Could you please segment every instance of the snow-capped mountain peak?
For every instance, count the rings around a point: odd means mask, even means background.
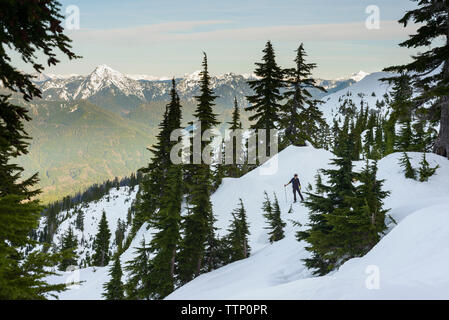
[[[346,80],[353,80],[356,82],[358,82],[362,80],[368,75],[371,74],[363,71],[361,69],[360,71],[353,73],[350,75],[346,77],[341,77],[336,79],[337,81]]]
[[[200,76],[201,70],[197,70],[192,73],[190,74],[185,74],[184,76],[185,80],[190,81],[198,81],[200,80]]]
[[[113,91],[116,89],[127,96],[131,95],[135,95],[144,99],[143,91],[140,83],[127,77],[123,74],[113,69],[106,65],[103,64],[96,67],[94,71],[90,74],[87,77],[81,84],[74,95],[74,99],[85,99],[99,92],[104,89],[109,89]]]
[[[350,76],[350,79],[354,80],[354,81],[358,82],[360,81],[368,75],[370,74],[366,72],[365,72],[361,70],[361,71],[354,73]]]
[[[91,74],[92,75],[97,75],[101,77],[111,76],[122,77],[123,75],[119,72],[104,64],[100,64],[102,65],[98,65]]]
[[[172,78],[165,76],[160,77],[144,74],[126,74],[126,78],[127,77],[134,80],[156,81],[162,81],[169,80]]]

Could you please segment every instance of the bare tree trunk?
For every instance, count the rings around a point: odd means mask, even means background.
[[[443,97],[441,107],[440,131],[433,150],[437,154],[449,158],[449,101],[448,97]]]
[[[449,158],[449,94],[441,98],[440,106],[441,110],[440,125],[440,129],[439,134],[434,146],[433,151],[437,154]],[[449,61],[446,61],[443,66],[443,79],[449,79]],[[449,41],[449,33],[447,39],[447,44]],[[448,22],[448,34],[449,32],[449,20]]]

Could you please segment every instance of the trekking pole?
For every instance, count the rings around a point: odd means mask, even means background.
[[[286,206],[288,204],[287,199],[286,187],[284,184],[284,190],[285,196]]]

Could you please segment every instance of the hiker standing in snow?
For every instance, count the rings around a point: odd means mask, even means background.
[[[297,191],[301,199],[301,202],[305,201],[304,200],[300,190],[301,189],[301,185],[298,176],[298,174],[294,174],[294,176],[288,183],[283,186],[285,186],[289,185],[291,183],[293,188],[294,200],[295,204],[297,200],[296,195],[296,193]]]

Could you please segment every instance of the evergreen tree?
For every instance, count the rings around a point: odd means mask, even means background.
[[[209,231],[206,237],[204,254],[203,255],[203,259],[200,272],[209,272],[218,268],[224,265],[228,261],[224,261],[220,252],[223,246],[222,241],[217,235],[217,229],[214,225],[217,219],[210,215],[210,219],[208,222],[208,229]]]
[[[124,300],[124,286],[122,282],[122,271],[119,257],[117,257],[114,262],[114,263],[109,272],[110,280],[103,285],[103,289],[106,291],[101,295],[107,300]]]
[[[221,145],[220,146],[221,150],[215,155],[214,167],[212,170],[212,187],[211,191],[212,193],[216,191],[219,187],[221,185],[222,181],[225,176],[228,176],[229,166],[225,165],[225,142],[222,141]]]
[[[383,181],[376,180],[377,166],[375,162],[372,166],[367,163],[361,174],[352,173],[352,165],[345,163],[346,159],[333,159],[338,165],[336,169],[322,171],[328,176],[330,185],[320,185],[320,189],[325,190],[324,194],[309,194],[309,199],[305,204],[311,210],[309,230],[298,233],[298,240],[305,240],[311,245],[305,249],[312,252],[312,257],[305,260],[306,265],[314,270],[314,274],[323,275],[337,268],[349,259],[364,255],[380,240],[380,235],[386,230],[385,218],[388,210],[383,209],[383,200],[389,193],[382,190]],[[352,180],[357,180],[361,183],[355,188],[352,184]]]
[[[96,235],[95,239],[93,243],[93,247],[94,253],[92,257],[93,261],[92,262],[94,266],[105,266],[109,263],[110,257],[109,249],[110,239],[111,234],[109,229],[105,211],[103,211],[101,219],[99,223],[98,231]]]
[[[9,96],[2,93],[0,97],[0,299],[46,299],[48,293],[65,290],[65,284],[50,285],[44,279],[54,273],[49,270],[60,262],[61,256],[35,251],[26,256],[23,249],[35,247],[36,243],[29,235],[37,228],[42,208],[34,197],[40,193],[35,187],[38,179],[36,174],[28,178],[22,176],[24,169],[14,162],[18,157],[28,153],[29,137],[23,124],[31,120],[28,111],[25,107],[13,104],[8,100]],[[33,68],[39,74],[44,68],[36,59],[43,59],[51,67],[59,62],[56,58],[55,50],[60,50],[62,54],[70,59],[78,58],[71,50],[70,39],[63,34],[62,22],[64,18],[60,13],[60,4],[53,0],[24,2],[10,1],[2,3],[1,13],[0,46],[0,81],[7,90],[20,93],[26,102],[36,97],[40,97],[41,93],[32,81],[33,76],[14,67],[10,62],[21,60]],[[10,53],[17,54],[17,59],[11,59]]]
[[[152,270],[152,265],[149,259],[151,253],[149,248],[146,246],[145,239],[143,239],[140,244],[140,246],[136,249],[136,253],[135,258],[127,262],[125,269],[128,273],[128,280],[125,285],[125,289],[126,295],[128,299],[137,300],[148,300],[152,298],[152,286],[150,280],[150,273]]]
[[[426,121],[422,119],[419,120],[419,121],[415,123],[412,127],[414,130],[414,139],[413,144],[414,146],[414,150],[419,151],[424,151],[422,152],[428,151],[433,139],[432,134],[433,129],[432,126],[428,126],[428,128],[426,128]]]
[[[78,230],[83,231],[84,231],[84,212],[80,209],[79,211],[78,209],[77,216],[75,221],[75,225]]]
[[[60,251],[64,253],[64,258],[61,262],[59,266],[59,270],[65,271],[68,267],[73,265],[77,266],[77,252],[76,252],[78,245],[78,241],[76,236],[75,236],[71,227],[70,226],[62,237]]]
[[[407,153],[405,152],[404,151],[400,161],[401,166],[404,168],[405,177],[409,179],[416,179],[416,172],[414,168],[412,166],[410,162],[410,159]]]
[[[117,228],[115,232],[115,243],[119,249],[121,249],[125,238],[126,227],[126,223],[119,218],[117,222]]]
[[[305,59],[307,55],[305,51],[302,42],[296,51],[295,68],[285,70],[287,89],[284,95],[288,102],[281,107],[282,111],[281,122],[281,128],[285,129],[282,146],[291,145],[304,146],[306,140],[316,144],[321,127],[325,121],[324,121],[322,112],[317,107],[319,100],[313,99],[310,90],[314,89],[326,92],[324,88],[317,85],[316,80],[311,77],[312,70],[316,68],[316,63],[306,63]]]
[[[404,152],[409,151],[415,151],[413,149],[414,135],[412,130],[411,123],[408,119],[407,121],[404,121],[402,125],[399,133],[396,139],[396,150]]]
[[[258,79],[248,81],[249,87],[254,90],[254,95],[246,96],[250,106],[244,109],[254,113],[248,120],[256,122],[250,127],[253,129],[266,129],[266,136],[258,136],[258,140],[266,143],[268,154],[270,154],[269,137],[269,129],[276,129],[279,121],[279,113],[281,110],[281,106],[280,102],[283,98],[280,91],[283,86],[283,70],[277,64],[275,60],[275,55],[273,47],[270,41],[268,41],[263,51],[262,63],[256,63],[256,70],[254,72]]]
[[[242,128],[241,118],[240,111],[237,100],[236,96],[234,99],[234,108],[232,114],[232,121],[227,123],[230,125],[230,130],[237,130]]]
[[[143,180],[140,187],[138,200],[136,203],[136,209],[143,220],[148,220],[160,205],[160,201],[163,190],[163,183],[166,178],[166,170],[170,162],[170,150],[168,147],[170,143],[170,134],[168,122],[168,106],[167,104],[163,117],[163,119],[159,125],[159,133],[156,137],[157,143],[151,148],[147,149],[154,154],[147,167],[139,169],[144,176]]]
[[[265,199],[262,206],[262,209],[264,213],[263,215],[266,219],[268,221],[272,220],[273,207],[268,195],[266,191],[264,193]]]
[[[394,83],[391,93],[391,97],[390,106],[392,110],[390,117],[397,121],[404,121],[411,120],[414,109],[414,105],[412,101],[413,91],[411,84],[411,79],[409,75],[405,74],[402,74],[396,78],[389,80]]]
[[[310,211],[309,218],[310,222],[308,231],[302,231],[297,233],[298,240],[305,240],[310,245],[305,249],[313,253],[311,257],[304,260],[307,267],[314,270],[314,274],[323,275],[327,273],[333,269],[341,257],[334,254],[332,254],[336,239],[333,237],[332,230],[333,226],[329,223],[329,217],[337,213],[337,211],[341,213],[348,212],[351,208],[346,199],[355,195],[355,188],[352,184],[357,175],[352,171],[353,166],[351,159],[353,152],[353,141],[348,135],[340,137],[339,146],[339,156],[330,162],[336,169],[320,170],[327,178],[328,184],[323,184],[320,176],[317,186],[318,194],[307,193],[309,198],[304,204]]]
[[[445,157],[449,157],[449,34],[447,24],[449,17],[449,3],[444,0],[412,0],[419,3],[416,9],[408,11],[399,22],[405,26],[411,21],[423,25],[418,28],[416,33],[412,35],[405,41],[400,44],[401,47],[414,48],[426,47],[423,51],[413,56],[413,61],[405,65],[389,67],[385,71],[392,71],[409,74],[416,89],[419,89],[418,95],[415,99],[418,105],[423,106],[422,111],[429,114],[429,118],[439,120],[439,124],[440,130],[439,135],[434,145],[434,152]],[[431,103],[432,107],[427,109],[427,102]],[[433,41],[437,39],[442,39],[442,41]]]
[[[439,166],[433,167],[432,169],[426,159],[426,153],[423,153],[422,159],[420,163],[419,174],[419,181],[423,182],[428,181],[429,178],[435,173]]]
[[[139,188],[139,200],[136,207],[140,215],[145,220],[151,219],[151,215],[161,206],[161,200],[164,190],[164,184],[167,179],[168,169],[171,164],[170,153],[174,143],[170,141],[170,136],[173,130],[180,128],[181,114],[181,106],[179,98],[176,91],[176,84],[174,79],[172,79],[172,88],[170,92],[170,102],[166,107],[161,123],[159,125],[159,132],[156,138],[156,143],[149,150],[154,154],[148,166],[139,170],[145,177]]]
[[[244,156],[237,149],[238,144],[241,144],[241,141],[237,141],[237,139],[242,139],[242,137],[236,133],[242,129],[242,124],[240,118],[240,110],[238,106],[237,100],[235,97],[234,102],[234,107],[232,115],[232,121],[228,123],[230,126],[230,130],[232,135],[231,139],[228,143],[232,144],[232,148],[233,152],[232,157],[232,164],[227,164],[226,174],[227,176],[237,178],[241,176],[241,164],[244,160]]]
[[[383,156],[385,147],[383,129],[383,124],[381,123],[380,122],[376,128],[374,146],[372,152],[372,159],[376,160],[380,160]]]
[[[248,257],[250,253],[250,248],[248,244],[249,228],[247,221],[246,211],[243,204],[242,200],[240,199],[239,207],[235,209],[232,213],[233,219],[230,226],[229,230],[228,240],[230,247],[230,263],[238,260],[244,259]]]
[[[363,142],[364,147],[363,147],[366,158],[371,159],[372,159],[372,151],[374,140],[373,128],[369,128],[366,133],[364,137]]]
[[[278,241],[284,238],[284,233],[283,229],[286,225],[281,218],[281,214],[280,207],[275,193],[274,196],[274,203],[272,204],[269,198],[267,193],[265,191],[265,200],[263,204],[263,209],[265,213],[264,216],[266,218],[269,225],[267,229],[270,229],[269,235],[270,235],[269,239],[271,243]]]
[[[383,209],[383,199],[387,197],[389,193],[382,190],[383,180],[376,180],[377,166],[375,161],[371,166],[367,160],[365,167],[360,174],[356,174],[356,178],[360,183],[355,189],[353,194],[344,198],[344,206],[336,208],[331,215],[326,217],[328,223],[331,229],[329,239],[332,243],[328,249],[326,257],[335,262],[330,266],[333,270],[351,258],[363,256],[380,240],[380,236],[386,229],[385,219],[388,210]]]
[[[175,164],[170,162],[165,169],[166,173],[161,197],[159,201],[160,205],[159,209],[154,212],[150,220],[150,224],[156,231],[149,245],[150,249],[154,256],[151,263],[152,267],[149,277],[149,282],[152,283],[151,289],[151,297],[157,299],[162,299],[174,290],[175,262],[176,251],[180,238],[181,206],[183,193],[182,184],[182,168],[181,164]],[[181,127],[181,107],[177,93],[174,80],[172,80],[171,100],[167,107],[166,118],[164,122],[166,126],[161,129],[170,132]],[[170,151],[178,141],[170,141],[167,146]]]
[[[180,249],[178,261],[178,279],[182,284],[191,280],[200,273],[203,268],[204,255],[206,250],[206,243],[211,243],[211,237],[214,233],[213,226],[214,219],[210,200],[210,196],[212,188],[212,175],[210,165],[202,160],[201,164],[195,164],[189,165],[190,184],[188,192],[189,204],[191,208],[189,215],[185,217],[182,225],[183,229],[183,237],[180,245]],[[213,128],[219,124],[213,111],[214,101],[217,98],[213,94],[211,87],[206,54],[204,54],[203,65],[203,70],[200,74],[200,95],[196,97],[198,105],[194,115],[196,119],[201,125],[201,130],[194,130],[193,134],[202,136],[205,131]],[[200,157],[207,145],[202,144],[201,149],[193,152],[193,157]],[[209,249],[214,249],[209,246]]]

